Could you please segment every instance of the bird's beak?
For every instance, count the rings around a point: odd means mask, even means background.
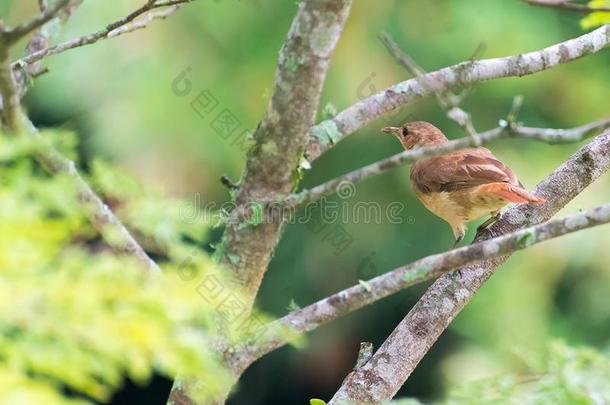
[[[384,133],[396,135],[400,134],[401,128],[395,127],[386,127],[382,128],[382,130],[383,134]]]

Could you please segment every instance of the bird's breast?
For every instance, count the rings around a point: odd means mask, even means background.
[[[417,197],[427,209],[450,224],[457,224],[465,221],[464,214],[464,208],[453,198],[452,193],[446,192],[435,192],[423,193],[415,187]]]
[[[477,219],[489,214],[505,206],[507,201],[495,196],[478,192],[478,187],[458,191],[442,192],[434,192],[424,193],[416,187],[414,187],[415,192],[419,200],[433,213],[451,224],[455,224],[469,221]]]

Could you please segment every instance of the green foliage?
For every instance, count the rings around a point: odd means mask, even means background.
[[[327,120],[322,122],[312,129],[312,135],[319,139],[322,144],[335,144],[340,139],[342,135],[333,120]]]
[[[331,119],[337,115],[338,114],[338,110],[337,106],[330,102],[327,102],[322,111],[322,119],[325,120]]]
[[[367,281],[363,280],[358,280],[359,285],[361,285],[367,292],[371,292],[372,289],[370,285]]]
[[[94,160],[92,164],[92,183],[114,210],[139,236],[143,236],[147,249],[179,258],[188,249],[193,249],[191,244],[185,243],[185,239],[198,244],[204,243],[207,231],[220,219],[218,214],[203,210],[198,195],[190,202],[165,197],[162,191],[151,187],[145,187],[123,170],[100,160]]]
[[[105,164],[94,163],[93,174],[97,184],[126,217],[137,231],[167,255],[163,276],[147,275],[139,262],[125,257],[118,257],[102,243],[81,212],[71,179],[63,176],[47,177],[27,155],[36,147],[26,141],[3,141],[0,147],[0,293],[5,299],[0,302],[0,403],[73,404],[107,400],[127,377],[138,383],[145,383],[154,372],[172,378],[178,374],[186,378],[198,376],[203,379],[205,385],[195,387],[195,397],[211,394],[231,381],[212,349],[218,320],[217,303],[197,291],[202,277],[213,275],[222,282],[223,278],[213,262],[199,249],[190,245],[188,266],[193,270],[185,277],[184,268],[185,236],[196,242],[202,241],[202,222],[180,221],[179,202],[165,200]],[[64,386],[83,397],[64,397]]]
[[[293,312],[301,309],[301,308],[296,302],[294,299],[291,299],[289,303],[286,308],[287,311],[289,312]]]
[[[589,29],[594,28],[600,26],[604,24],[610,23],[610,12],[593,12],[584,17],[580,22],[581,27],[584,29]],[[610,0],[592,0],[588,2],[588,6],[592,8],[606,8],[610,7]]]
[[[555,341],[549,346],[543,368],[539,370],[531,370],[531,374],[521,375],[511,374],[489,379],[472,382],[452,390],[446,403],[453,405],[486,403],[543,404],[585,404],[606,403],[610,401],[610,356],[606,353],[602,353],[589,348],[579,348],[571,347],[559,341]]]
[[[527,232],[519,237],[515,242],[515,247],[518,249],[524,249],[532,245],[536,242],[536,234],[533,232]]]
[[[292,190],[295,191],[298,189],[300,183],[303,178],[306,171],[312,169],[311,163],[304,157],[306,156],[301,156],[298,166],[293,170],[291,174],[291,178]]]

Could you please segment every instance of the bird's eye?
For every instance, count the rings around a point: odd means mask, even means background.
[[[409,135],[409,132],[407,128],[405,127],[403,127],[402,130],[402,136],[405,137]]]

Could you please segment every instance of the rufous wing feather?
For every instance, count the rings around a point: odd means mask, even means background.
[[[542,204],[546,201],[542,198],[534,195],[524,189],[510,184],[497,182],[498,183],[492,183],[480,186],[479,191],[486,192],[495,195],[513,203],[524,204],[530,203],[531,204]]]

